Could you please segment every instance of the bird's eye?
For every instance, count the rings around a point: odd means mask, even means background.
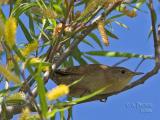
[[[121,73],[124,74],[127,72],[125,70],[121,70]]]

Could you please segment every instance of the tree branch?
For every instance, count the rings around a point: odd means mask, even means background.
[[[71,44],[70,47],[68,47],[60,57],[58,61],[52,65],[52,71],[53,71],[60,66],[63,61],[67,58],[78,44],[88,35],[91,31],[95,29],[97,25],[96,21],[90,25],[86,27],[87,29],[82,32],[82,35],[77,36],[77,40],[76,38]],[[119,5],[123,2],[123,0],[119,0],[116,2],[110,7],[108,8],[106,14],[104,11],[99,18],[98,17],[97,21],[105,17],[110,13]]]

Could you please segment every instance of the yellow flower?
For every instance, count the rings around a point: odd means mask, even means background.
[[[9,47],[12,48],[15,43],[16,31],[17,27],[16,20],[14,17],[10,17],[6,22],[5,24],[5,28],[4,33],[6,42]]]
[[[29,61],[30,64],[34,64],[39,63],[42,61],[40,60],[42,59],[38,58],[34,57],[36,58],[31,58]]]
[[[32,41],[34,42],[28,44],[22,51],[22,55],[26,57],[27,56],[32,52],[38,49],[38,41],[34,40],[36,41]]]
[[[47,98],[50,100],[54,100],[60,97],[69,93],[69,87],[66,85],[62,84],[58,86],[47,93],[46,94]]]
[[[8,81],[13,81],[15,83],[19,84],[20,83],[20,79],[18,78],[19,77],[11,73],[12,72],[2,66],[1,64],[0,66],[0,74],[1,74],[6,78],[7,78]]]
[[[22,109],[22,111],[20,115],[19,120],[41,120],[38,114],[35,114],[31,113],[30,109],[28,107],[24,107],[26,108]]]
[[[21,115],[20,116],[19,120],[28,120],[30,115],[30,111],[29,108],[24,108],[22,111]]]
[[[100,33],[103,43],[107,46],[109,45],[109,42],[108,37],[105,31],[105,26],[104,22],[100,20],[99,22],[98,20],[98,29]]]
[[[22,109],[22,111],[20,115],[19,120],[41,120],[38,114],[32,114],[29,108],[28,107],[24,107],[26,108]]]

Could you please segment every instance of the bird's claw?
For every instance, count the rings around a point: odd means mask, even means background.
[[[100,99],[100,102],[106,102],[107,100],[107,98],[103,98],[105,99]]]

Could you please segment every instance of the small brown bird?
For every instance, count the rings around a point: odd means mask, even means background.
[[[100,64],[89,64],[87,65],[75,66],[63,69],[59,69],[55,71],[54,76],[54,77],[56,84],[64,84],[69,85],[77,80],[81,80],[75,84],[70,87],[70,91],[69,95],[73,97],[78,97],[86,95],[96,91],[108,85],[110,86],[100,94],[104,94],[113,92],[118,91],[124,88],[135,75],[139,75],[143,73],[138,72],[134,72],[126,68],[122,67],[112,67]]]

